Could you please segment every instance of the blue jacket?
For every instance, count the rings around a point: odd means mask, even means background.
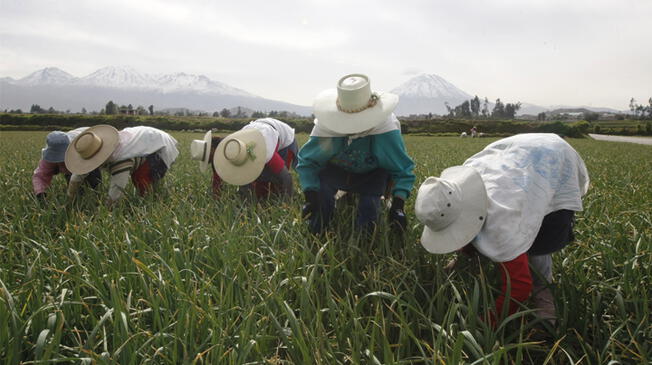
[[[366,173],[378,168],[382,168],[388,171],[394,184],[392,194],[401,198],[406,199],[413,187],[415,177],[413,173],[414,163],[408,155],[401,134],[399,130],[394,130],[386,133],[354,139],[348,144],[348,137],[318,137],[312,136],[299,152],[299,162],[296,168],[303,191],[319,190],[320,186],[319,173],[329,163],[339,167],[348,172],[359,173]]]

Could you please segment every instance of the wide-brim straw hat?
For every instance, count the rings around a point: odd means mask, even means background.
[[[199,161],[199,167],[201,172],[205,172],[208,168],[210,161],[210,157],[211,145],[212,133],[210,129],[204,136],[203,140],[192,140],[190,147],[191,159]]]
[[[74,174],[86,174],[99,167],[107,160],[117,147],[119,140],[118,130],[110,125],[97,125],[87,129],[70,142],[65,154],[65,164],[67,169]]]
[[[215,170],[222,180],[230,184],[237,185],[245,185],[251,183],[259,177],[263,169],[266,162],[266,142],[261,132],[253,128],[249,128],[231,134],[224,138],[218,145],[213,157],[213,163]]]
[[[46,138],[46,147],[42,151],[42,159],[48,162],[57,163],[63,162],[65,159],[65,155],[67,148],[70,143],[69,137],[65,132],[59,131],[53,131],[48,134]]]
[[[334,132],[344,134],[356,134],[370,129],[384,123],[397,106],[399,98],[396,94],[386,93],[379,94],[371,91],[369,79],[366,75],[358,74],[351,74],[343,77],[339,80],[335,89],[326,89],[315,98],[313,105],[315,117],[320,125]]]
[[[417,219],[425,225],[421,238],[421,244],[431,253],[442,254],[452,252],[463,247],[472,241],[478,234],[487,218],[488,200],[484,183],[480,175],[474,168],[465,166],[456,166],[444,170],[439,178],[435,177],[428,177],[420,187],[415,201],[415,211]]]

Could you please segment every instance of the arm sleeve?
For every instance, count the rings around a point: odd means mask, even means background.
[[[79,189],[79,188],[84,180],[86,178],[87,174],[79,175],[77,174],[73,174],[70,179],[68,185],[67,194],[69,198],[73,198],[77,193]]]
[[[496,300],[496,312],[499,317],[501,315],[505,299],[509,294],[510,302],[508,314],[514,314],[517,310],[517,302],[523,302],[528,299],[532,290],[532,279],[528,264],[528,257],[525,252],[511,261],[499,263],[501,275],[501,292],[499,296]],[[508,281],[511,290],[508,294]]]
[[[56,165],[41,159],[36,169],[33,174],[32,179],[33,188],[35,195],[45,192],[50,185],[53,177],[58,170]]]
[[[414,170],[414,163],[407,153],[400,131],[396,130],[375,136],[375,146],[376,154],[379,159],[379,165],[388,171],[394,184],[392,191],[392,196],[397,196],[403,199],[407,199],[413,187],[415,179]]]
[[[130,177],[130,170],[127,170],[111,175],[109,187],[108,197],[111,202],[115,202],[121,198],[123,194]]]
[[[299,176],[299,180],[303,191],[316,191],[320,189],[319,173],[327,164],[329,160],[345,147],[345,138],[341,137],[316,137],[312,136],[309,140],[301,149],[298,155],[299,161],[296,169]]]

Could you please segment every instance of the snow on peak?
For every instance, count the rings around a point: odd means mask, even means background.
[[[205,93],[213,93],[225,95],[254,96],[253,95],[245,91],[230,86],[217,81],[214,81],[203,75],[197,75],[182,73],[167,74],[159,76],[156,80],[157,86],[156,88],[164,92],[172,92],[179,91],[184,92],[191,91]]]
[[[49,67],[34,72],[26,77],[22,78],[17,81],[18,84],[31,86],[34,85],[63,85],[68,84],[74,81],[75,77],[68,73],[58,68],[54,67]]]
[[[122,66],[109,66],[100,69],[80,79],[79,84],[84,85],[88,85],[104,87],[129,88],[150,88],[155,83],[151,75],[143,74],[130,67]]]
[[[390,92],[397,94],[402,97],[423,98],[468,99],[472,98],[472,96],[461,90],[441,77],[435,74],[421,74],[410,79]]]

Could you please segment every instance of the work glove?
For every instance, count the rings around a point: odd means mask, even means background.
[[[392,198],[392,202],[389,213],[389,221],[391,230],[396,232],[401,233],[405,232],[407,228],[407,218],[404,211],[404,199],[397,197]]]
[[[319,212],[320,206],[319,194],[318,191],[305,191],[304,193],[305,199],[305,203],[302,209],[302,218],[306,219],[307,218],[309,219],[313,214],[317,214]]]

